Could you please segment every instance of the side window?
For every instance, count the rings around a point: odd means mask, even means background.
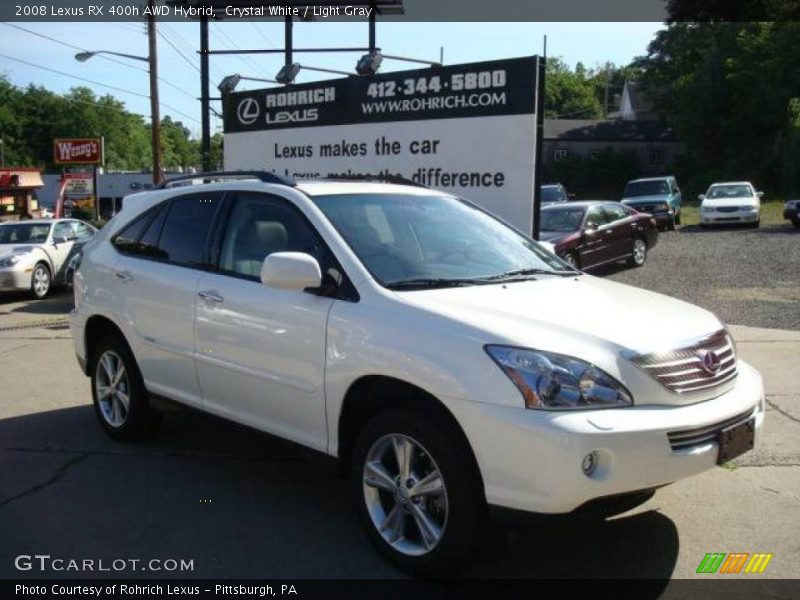
[[[629,215],[627,211],[620,205],[610,205],[604,205],[604,211],[607,217],[607,222],[611,223],[627,218]]]
[[[186,266],[196,266],[204,264],[210,228],[221,199],[221,194],[195,194],[176,197],[171,202],[161,229],[157,247],[158,258]]]
[[[135,252],[137,255],[155,258],[165,259],[166,257],[158,248],[158,243],[159,239],[169,207],[169,203],[164,203],[153,218],[149,219],[149,224],[141,236],[136,247]]]
[[[93,229],[84,223],[77,221],[70,222],[71,223],[74,234],[79,242],[85,242],[89,240],[93,237],[94,233]]]
[[[289,251],[309,253],[318,260],[324,274],[330,262],[326,250],[317,235],[297,210],[284,201],[263,194],[249,193],[242,193],[238,197],[229,217],[220,251],[219,266],[221,270],[255,279],[259,278],[263,261],[271,253]]]
[[[606,217],[601,207],[597,206],[588,209],[586,218],[584,223],[594,222],[598,227],[606,224]]]
[[[58,238],[69,240],[75,237],[75,233],[74,233],[72,228],[70,222],[59,222],[54,225],[53,236],[54,240]]]
[[[139,239],[147,227],[151,220],[152,215],[147,214],[136,219],[131,223],[124,227],[114,238],[112,242],[115,247],[121,252],[126,254],[130,254],[134,252]]]

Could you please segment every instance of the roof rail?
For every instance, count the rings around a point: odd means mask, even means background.
[[[264,183],[274,183],[293,187],[297,185],[293,178],[266,171],[214,171],[191,174],[188,174],[170,178],[163,181],[157,186],[157,189],[165,189],[181,182],[190,182],[194,180],[203,180],[203,183],[209,183],[229,179],[256,179]]]
[[[411,179],[398,175],[381,173],[377,174],[340,174],[333,177],[324,178],[321,180],[334,181],[354,181],[377,182],[411,186],[416,187],[427,188],[429,187]]]

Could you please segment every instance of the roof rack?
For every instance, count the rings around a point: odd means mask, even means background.
[[[194,180],[202,180],[203,183],[210,183],[223,180],[232,179],[256,179],[264,183],[274,183],[293,187],[297,185],[293,178],[266,171],[214,171],[201,173],[189,174],[170,178],[163,181],[157,186],[157,189],[165,189],[171,187],[175,184],[181,185],[180,182],[190,182]],[[182,185],[192,185],[190,183]]]
[[[379,173],[381,174],[343,174],[332,177],[321,179],[324,181],[354,181],[377,182],[411,186],[416,187],[427,188],[429,187],[411,179],[398,175]]]

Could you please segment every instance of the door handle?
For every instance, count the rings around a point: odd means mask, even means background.
[[[211,290],[204,290],[199,292],[198,291],[198,296],[202,299],[209,302],[216,303],[220,303],[224,302],[224,298],[218,292]]]
[[[124,282],[129,282],[133,281],[134,277],[129,273],[127,271],[124,271],[120,272],[116,272],[115,275],[116,277]]]

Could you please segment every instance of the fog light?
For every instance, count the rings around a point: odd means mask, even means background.
[[[593,474],[597,466],[598,460],[597,453],[593,451],[586,455],[583,459],[582,464],[582,470],[585,476],[589,477]]]

